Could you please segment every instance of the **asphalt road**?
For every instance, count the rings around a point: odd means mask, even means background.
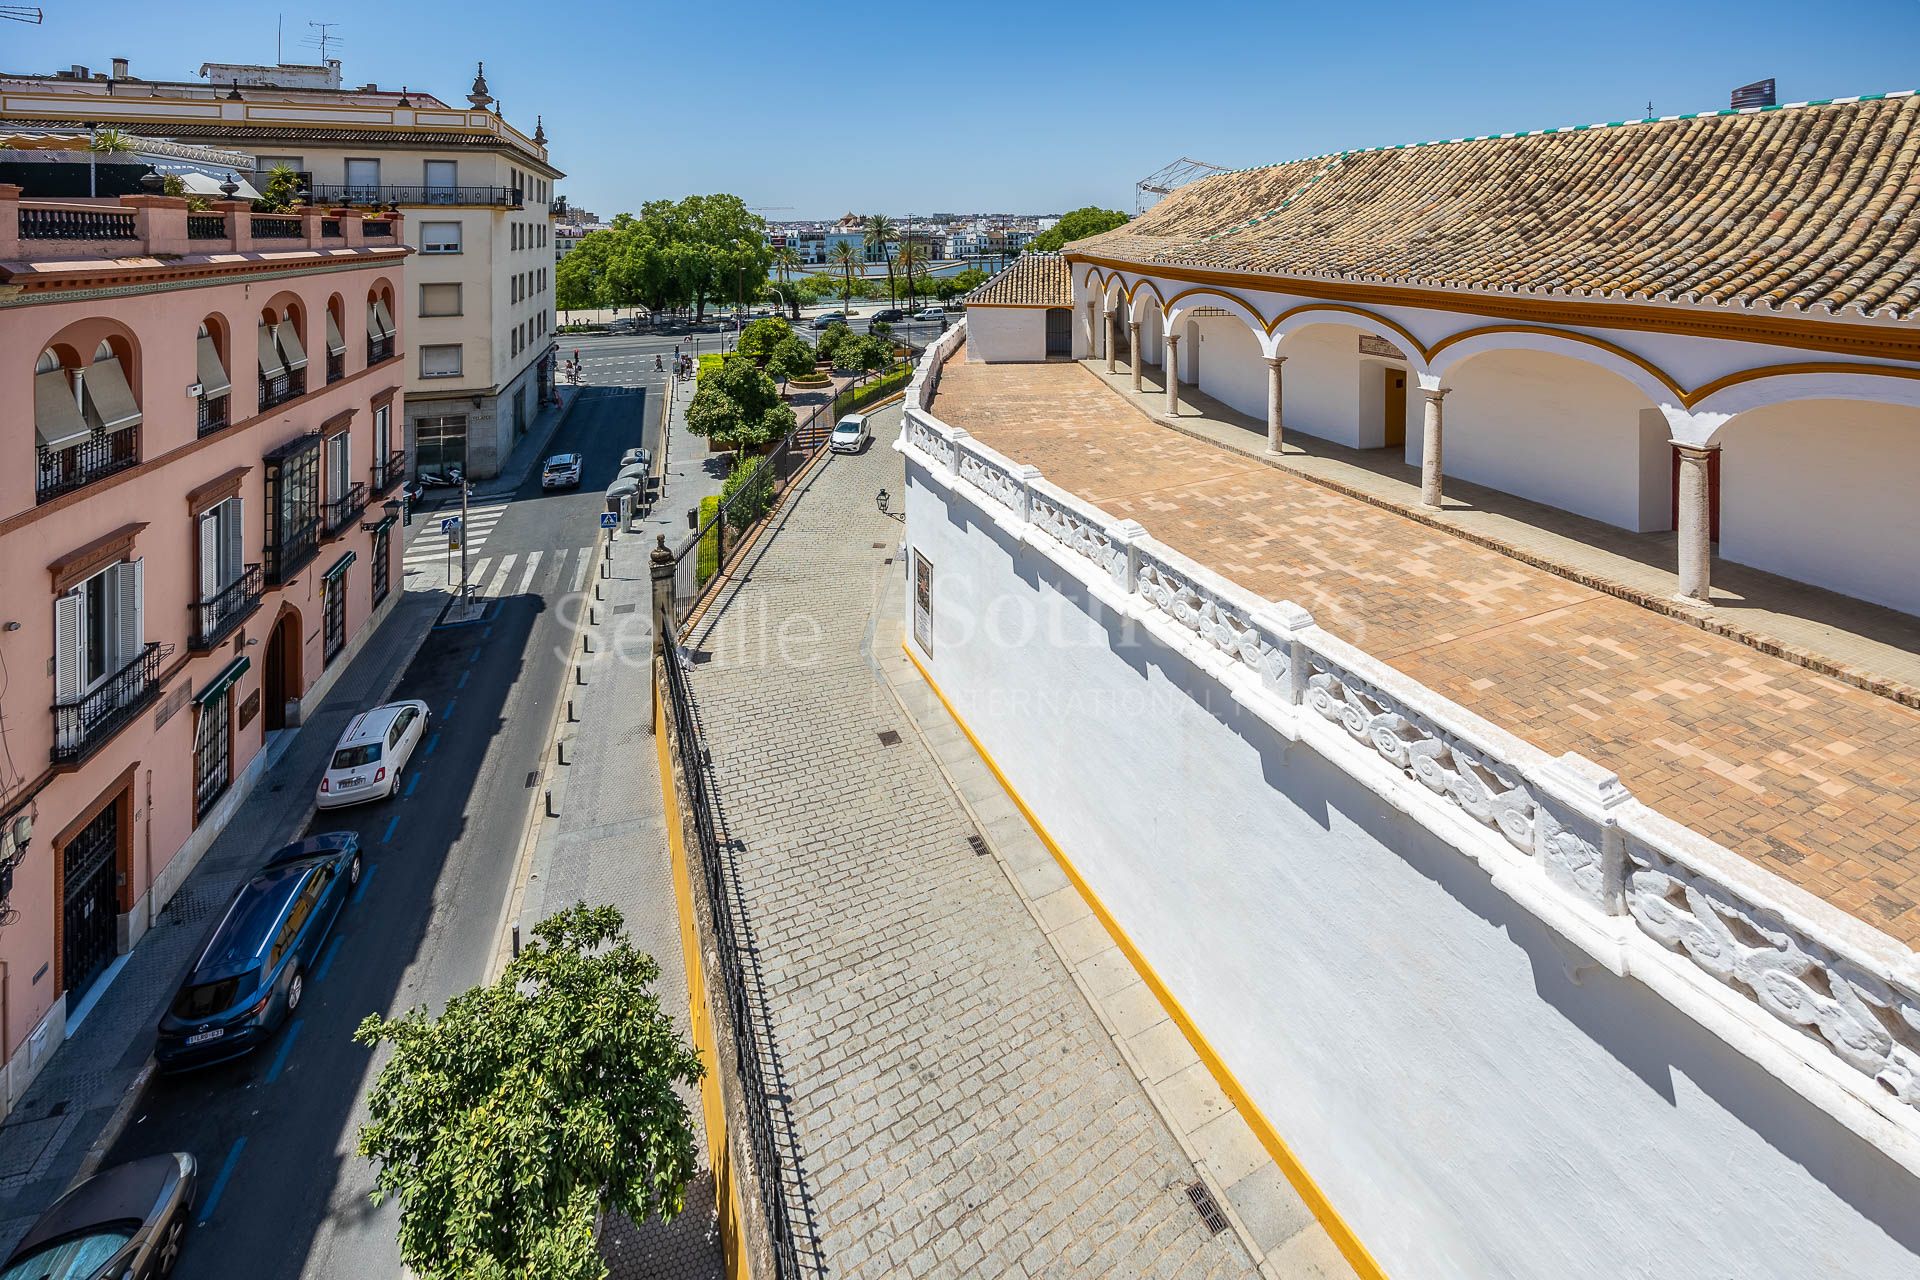
[[[374,1169],[353,1152],[376,1059],[350,1039],[361,1018],[424,1006],[433,1009],[485,977],[520,847],[531,788],[565,675],[578,609],[575,568],[599,533],[600,492],[613,480],[622,450],[642,441],[656,450],[662,379],[637,363],[634,340],[581,339],[588,384],[549,452],[580,451],[586,459],[579,491],[545,494],[534,469],[486,540],[488,554],[542,558],[523,590],[519,574],[508,575],[497,603],[481,622],[432,631],[393,696],[426,700],[432,716],[401,798],[316,815],[308,830],[359,831],[367,864],[361,885],[311,972],[301,1009],[270,1043],[246,1059],[154,1082],[109,1158],[109,1164],[163,1151],[190,1150],[201,1163],[201,1203],[176,1275],[183,1278],[294,1277],[398,1279],[397,1208],[370,1205]],[[285,781],[290,804],[306,804],[317,779]]]

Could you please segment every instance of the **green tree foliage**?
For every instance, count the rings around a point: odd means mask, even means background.
[[[629,944],[617,909],[579,905],[536,924],[532,941],[494,983],[455,996],[437,1019],[419,1009],[393,1020],[369,1016],[354,1034],[359,1043],[394,1047],[368,1095],[369,1120],[359,1132],[358,1153],[380,1165],[374,1198],[399,1197],[401,1260],[422,1280],[511,1280],[535,1276],[557,1280],[605,1280],[592,1229],[602,1204],[635,1220],[678,1214],[698,1161],[691,1118],[676,1089],[699,1081],[704,1068],[654,994],[659,965]]]
[[[728,524],[736,530],[744,530],[771,509],[774,497],[773,468],[761,457],[737,459],[723,484],[722,502],[726,509]]]
[[[1125,213],[1093,206],[1086,206],[1063,215],[1056,225],[1029,242],[1025,249],[1031,252],[1058,252],[1066,243],[1092,236],[1125,224],[1129,219]]]
[[[266,184],[262,189],[262,198],[254,202],[254,210],[262,212],[283,212],[293,209],[300,186],[299,174],[288,165],[276,165],[268,172]]]
[[[791,408],[784,403],[772,379],[747,359],[732,358],[700,379],[687,411],[687,430],[708,439],[715,448],[726,450],[758,447],[775,441],[792,429],[796,422]]]
[[[831,355],[835,372],[846,373],[871,372],[885,367],[892,359],[893,345],[887,339],[865,335],[851,336],[839,343]]]
[[[854,291],[855,276],[861,262],[861,256],[851,243],[843,240],[836,243],[828,255],[830,263],[841,273],[843,282],[843,299],[846,304],[850,304]]]
[[[893,245],[899,238],[897,226],[892,219],[882,214],[872,214],[864,220],[862,235],[863,247],[870,252],[876,250],[881,253],[886,264],[888,284],[888,296],[890,301],[897,298],[894,273]]]
[[[740,332],[737,348],[739,354],[764,366],[776,348],[783,342],[794,337],[788,321],[775,317],[769,317],[748,323]]]
[[[741,294],[759,296],[774,254],[765,241],[764,222],[736,196],[720,194],[646,202],[638,215],[620,214],[607,229],[588,234],[555,268],[556,298],[561,307],[643,306],[656,311],[690,306],[702,315],[708,302]],[[573,265],[583,252],[590,256]]]
[[[812,373],[815,365],[815,350],[792,333],[773,348],[766,366],[766,373],[783,381],[795,377],[803,377]]]
[[[574,249],[559,259],[554,271],[556,306],[563,310],[596,309],[614,306],[611,284],[607,277],[609,262],[618,241],[616,232],[598,229],[583,236]]]
[[[834,322],[821,331],[815,340],[816,359],[833,360],[840,346],[855,337],[849,325],[843,322]]]

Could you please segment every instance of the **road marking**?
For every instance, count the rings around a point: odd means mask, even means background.
[[[541,551],[535,551],[531,553],[527,561],[519,590],[513,594],[525,595],[529,591],[543,555]]]
[[[391,819],[383,835],[381,843],[390,844],[397,829],[400,819],[396,813]],[[437,734],[434,739],[437,741]]]
[[[368,886],[377,870],[377,864],[371,864],[366,867],[362,875],[360,882],[351,899],[351,903],[357,904],[365,894]]]
[[[499,577],[502,594],[506,594],[508,584],[510,583],[513,570],[519,558],[518,553],[507,555],[500,566]]]
[[[313,974],[313,982],[323,981],[329,971],[334,958],[337,954],[344,939],[344,935],[336,934],[330,943],[320,962],[316,967]]]
[[[591,562],[591,554],[582,553],[572,589],[574,594],[582,594],[587,583]]]
[[[271,1084],[277,1079],[285,1065],[302,1024],[301,1020],[295,1019],[286,1028],[279,1048],[265,1078],[265,1083]]]
[[[452,717],[454,709],[457,704],[457,697],[450,699],[442,714],[443,721],[449,721]]]
[[[471,667],[469,666],[467,670],[463,670],[456,685],[456,689],[463,690],[471,674]]]
[[[422,775],[415,771],[409,778],[403,793],[403,798],[410,798],[414,792],[419,782]]]
[[[204,1226],[209,1222],[218,1204],[227,1183],[231,1177],[246,1143],[246,1138],[242,1136],[236,1139],[215,1179],[210,1188],[199,1218],[199,1225]]]
[[[423,758],[430,758],[437,746],[440,734],[437,732],[430,736],[425,746],[423,753]],[[395,821],[397,824],[397,817]]]
[[[482,655],[483,651],[479,647],[475,647],[469,654],[468,663],[470,665],[476,664]]]

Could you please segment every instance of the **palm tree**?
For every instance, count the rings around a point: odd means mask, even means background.
[[[797,293],[790,286],[790,273],[801,265],[801,260],[795,249],[787,245],[783,245],[773,251],[772,262],[782,288],[783,299],[789,307],[791,317],[797,321],[799,317]]]
[[[863,235],[864,246],[869,250],[880,249],[886,262],[889,285],[889,301],[891,306],[896,300],[891,246],[898,238],[898,230],[893,221],[883,214],[873,214],[865,219]]]
[[[97,196],[97,161],[99,156],[133,152],[134,146],[131,135],[116,128],[96,128],[91,131],[88,142],[89,158],[89,198]]]
[[[904,241],[899,251],[898,261],[905,280],[906,291],[910,310],[913,305],[915,297],[914,272],[916,268],[925,267],[926,251],[912,241]]]
[[[829,254],[830,263],[843,271],[845,283],[843,305],[849,308],[853,291],[853,272],[862,259],[849,240],[839,240]]]

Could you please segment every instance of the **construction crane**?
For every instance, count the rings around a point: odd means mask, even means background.
[[[1139,216],[1160,199],[1179,187],[1209,176],[1227,171],[1224,167],[1183,156],[1135,183],[1135,216]]]
[[[31,25],[40,25],[43,20],[43,11],[37,7],[9,5],[0,5],[0,19],[18,22]]]

